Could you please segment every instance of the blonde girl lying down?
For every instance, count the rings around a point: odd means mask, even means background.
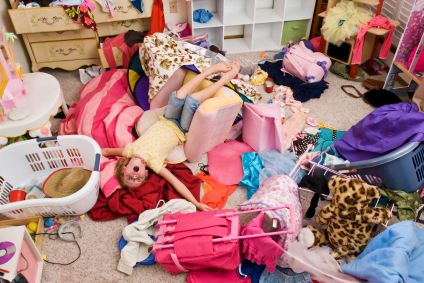
[[[209,206],[198,202],[184,184],[177,179],[170,171],[165,168],[165,159],[172,150],[179,145],[184,143],[192,120],[195,112],[202,102],[210,98],[222,87],[230,82],[239,71],[240,66],[237,60],[233,60],[232,64],[226,63],[217,64],[205,70],[180,88],[179,90],[171,94],[169,101],[163,116],[153,125],[139,138],[134,142],[129,144],[124,148],[103,148],[101,153],[105,156],[122,156],[115,168],[115,174],[122,188],[137,187],[148,179],[148,167],[169,182],[185,199],[191,202],[200,210],[212,210]],[[225,73],[220,80],[200,91],[194,92],[203,80],[207,77],[220,72]]]

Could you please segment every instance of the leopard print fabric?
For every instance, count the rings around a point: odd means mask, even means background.
[[[321,226],[327,226],[326,230],[320,230],[308,225],[315,237],[314,246],[320,246],[328,244],[329,241],[335,248],[331,254],[335,259],[339,259],[345,255],[349,255],[354,260],[364,249],[374,235],[373,234],[371,223],[378,224],[385,223],[391,218],[392,214],[388,209],[379,207],[368,207],[368,204],[378,201],[379,195],[379,187],[369,185],[361,179],[345,179],[339,176],[335,175],[329,181],[329,189],[334,192],[334,197],[333,201],[322,209],[318,214],[316,218],[316,223]]]

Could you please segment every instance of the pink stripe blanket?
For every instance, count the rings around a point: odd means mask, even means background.
[[[95,78],[85,85],[80,92],[80,100],[73,104],[69,109],[69,113],[65,120],[61,123],[60,132],[61,135],[79,134],[88,136],[94,139],[99,144],[101,148],[123,148],[128,144],[135,140],[131,133],[134,123],[141,117],[143,110],[136,103],[133,99],[128,86],[127,79],[127,70],[117,69],[107,72]],[[118,158],[108,158],[102,157],[100,169],[100,186],[105,196],[109,197],[115,190],[120,188],[118,181],[114,175],[114,168]]]

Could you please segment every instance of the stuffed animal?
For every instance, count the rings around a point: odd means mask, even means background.
[[[317,214],[316,223],[321,226],[328,226],[326,230],[320,230],[310,225],[306,226],[313,232],[315,238],[313,246],[322,246],[330,243],[335,247],[331,254],[335,259],[339,259],[348,254],[353,260],[362,252],[374,235],[373,234],[371,223],[378,224],[386,223],[391,218],[392,214],[388,209],[381,207],[369,207],[368,204],[376,202],[380,196],[378,187],[369,185],[361,179],[346,179],[334,174],[329,181],[329,189],[334,192],[334,197],[331,203],[327,205]]]

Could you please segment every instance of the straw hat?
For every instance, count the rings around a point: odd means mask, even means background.
[[[67,168],[58,170],[51,174],[46,180],[43,185],[43,193],[48,196],[52,198],[59,198],[66,197],[78,191],[85,186],[91,176],[91,171],[84,169],[80,167],[75,167],[71,169]]]

